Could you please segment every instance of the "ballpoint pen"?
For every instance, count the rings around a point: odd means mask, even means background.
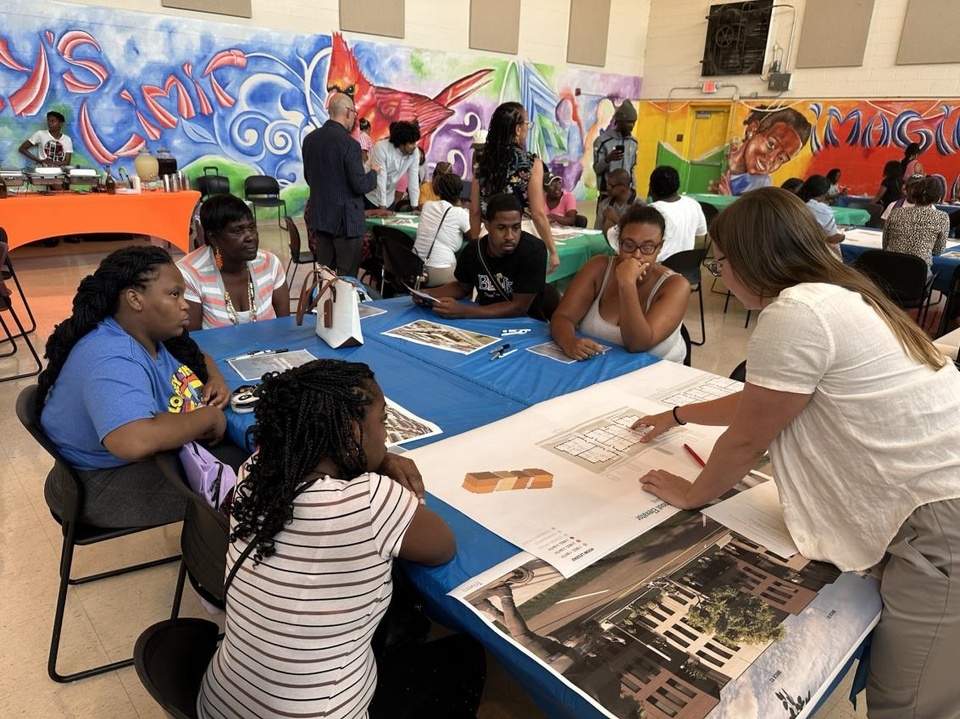
[[[502,345],[489,351],[490,355],[495,355],[500,354],[510,348],[510,344],[506,343]]]
[[[688,444],[684,443],[683,448],[698,464],[702,468],[704,468],[706,463],[704,461]]]
[[[287,348],[281,348],[277,349],[268,349],[256,350],[237,356],[236,359],[248,358],[261,355],[283,353],[289,351]]]

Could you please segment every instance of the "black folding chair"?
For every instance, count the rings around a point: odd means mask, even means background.
[[[743,360],[742,362],[738,364],[730,374],[728,378],[741,382],[746,382],[746,371],[747,361]]]
[[[204,174],[197,178],[196,183],[198,191],[200,191],[202,200],[214,195],[225,194],[230,194],[229,178],[219,174],[219,169],[214,166],[206,166],[202,168]],[[212,174],[207,173],[209,170],[213,170]]]
[[[213,605],[224,609],[223,586],[225,576],[226,556],[229,543],[229,521],[225,515],[207,504],[205,500],[191,489],[177,453],[167,451],[158,453],[155,458],[159,468],[172,487],[188,500],[181,536],[181,546],[182,560],[174,597],[171,619],[176,619],[179,613],[186,578],[200,596]]]
[[[253,206],[254,219],[257,220],[257,208],[278,208],[278,226],[283,228],[282,219],[287,213],[286,201],[279,197],[280,189],[278,181],[272,177],[264,175],[255,175],[246,178],[244,182],[245,199]]]
[[[692,342],[688,330],[682,322],[680,328],[680,333],[684,343],[685,349],[685,357],[683,361],[683,366],[691,366],[692,356]]]
[[[21,303],[28,316],[29,324],[25,333],[31,333],[35,331],[36,327],[36,322],[22,286],[18,278],[8,252],[0,270],[0,276],[4,280],[13,280],[15,286],[20,297]],[[8,236],[4,228],[0,227],[0,243],[8,243]]]
[[[17,337],[25,343],[33,359],[34,368],[26,372],[18,372],[12,375],[0,377],[0,382],[4,382],[34,376],[40,373],[42,369],[42,362],[28,335],[30,330],[25,329],[13,306],[11,297],[12,293],[0,274],[0,326],[5,334],[5,339],[10,342],[10,350],[0,353],[0,358],[15,356],[18,351]],[[8,247],[6,242],[0,242],[0,268],[8,265]],[[4,317],[5,312],[9,314],[18,329],[17,333],[12,333]]]
[[[69,674],[60,674],[56,668],[68,590],[69,586],[83,584],[161,565],[180,560],[180,555],[155,560],[79,578],[70,578],[75,547],[90,545],[151,529],[161,525],[115,529],[93,526],[80,521],[85,498],[84,489],[79,477],[44,432],[37,414],[37,385],[31,385],[21,390],[16,403],[16,413],[21,423],[60,468],[63,476],[68,482],[64,490],[62,516],[53,516],[62,526],[63,539],[59,572],[60,576],[59,587],[47,667],[50,678],[58,682],[70,682],[108,672],[134,664],[132,658],[114,662]]]
[[[697,292],[699,303],[701,333],[701,341],[691,341],[692,345],[702,346],[705,342],[705,322],[702,287],[701,266],[707,254],[709,246],[703,248],[683,251],[673,254],[662,262],[664,266],[683,276],[690,283],[692,292]]]
[[[148,692],[163,709],[176,719],[197,719],[196,704],[204,674],[217,649],[218,637],[218,626],[209,620],[196,618],[181,618],[162,621],[147,628],[137,640],[134,650],[134,662],[139,679]]]
[[[374,226],[372,230],[383,264],[383,274],[381,292],[384,297],[407,294],[407,286],[418,289],[424,280],[424,261],[413,252],[414,239],[396,228],[385,226]],[[391,295],[385,290],[388,284],[395,290]]]
[[[916,255],[879,249],[873,249],[863,252],[857,259],[854,266],[873,280],[882,291],[903,310],[917,309],[917,321],[920,326],[924,326],[929,308],[933,286],[938,274],[929,275],[927,263]]]
[[[310,249],[302,250],[302,242],[299,230],[294,222],[289,216],[284,216],[284,224],[289,237],[289,244],[290,258],[286,269],[288,285],[293,287],[293,278],[300,264],[312,264],[316,261],[313,253]],[[290,273],[291,266],[293,266],[293,274]]]

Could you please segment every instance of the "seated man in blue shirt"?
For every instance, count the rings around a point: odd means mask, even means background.
[[[541,240],[521,229],[522,207],[513,195],[505,193],[490,197],[484,222],[488,234],[475,242],[470,242],[462,251],[458,260],[453,282],[422,291],[435,299],[431,301],[414,296],[412,301],[423,306],[432,306],[435,313],[443,318],[498,318],[528,316],[543,320],[541,305],[547,264],[547,248]],[[457,300],[471,297],[475,289],[477,294],[475,304],[461,303]]]

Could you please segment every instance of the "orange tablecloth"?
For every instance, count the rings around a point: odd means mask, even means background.
[[[125,233],[151,235],[163,238],[185,251],[189,252],[189,234],[192,212],[200,196],[199,192],[190,190],[175,193],[147,192],[136,195],[109,195],[97,193],[35,193],[11,195],[0,201],[0,225],[6,230],[10,249],[43,238],[90,233]]]

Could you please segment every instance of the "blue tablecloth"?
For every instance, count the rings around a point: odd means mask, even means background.
[[[365,362],[372,368],[386,395],[412,412],[441,426],[444,434],[404,445],[409,449],[488,424],[547,399],[581,389],[659,361],[647,353],[631,354],[616,346],[598,358],[567,365],[523,350],[550,340],[548,324],[525,318],[501,320],[443,320],[430,310],[413,305],[407,296],[369,303],[388,312],[361,320],[365,345],[333,351],[314,334],[315,318],[309,315],[298,328],[293,317],[197,332],[191,335],[215,361],[232,389],[245,383],[226,360],[257,349],[307,349],[317,357]],[[595,708],[546,669],[490,628],[464,605],[445,596],[452,589],[521,550],[436,498],[430,497],[427,503],[447,521],[457,537],[458,553],[448,565],[431,568],[408,563],[409,573],[426,598],[431,614],[445,625],[479,638],[550,717],[599,717]],[[507,343],[521,351],[491,362],[488,350],[462,355],[382,335],[385,331],[422,318],[499,337],[502,329],[530,328],[530,333],[506,338],[492,347]],[[253,424],[253,413],[239,414],[227,410],[229,436],[239,444],[245,442],[247,429]]]

